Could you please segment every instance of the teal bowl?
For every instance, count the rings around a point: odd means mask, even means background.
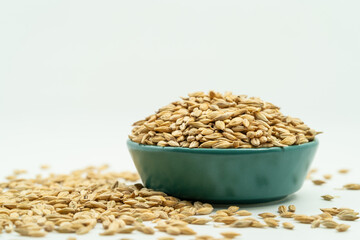
[[[127,145],[135,165],[145,186],[152,189],[183,199],[204,201],[218,203],[254,203],[271,201],[281,199],[299,190],[303,183],[318,146],[318,139],[305,144],[283,147],[240,149],[211,149],[199,148],[163,147],[139,144],[128,140]]]

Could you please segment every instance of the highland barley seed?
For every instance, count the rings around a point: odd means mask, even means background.
[[[221,94],[211,91],[207,94],[200,92],[190,93],[188,96],[161,108],[154,114],[143,120],[138,121],[133,124],[134,127],[129,137],[132,141],[143,144],[150,145],[192,148],[245,148],[268,147],[278,147],[303,144],[314,140],[315,136],[319,133],[305,125],[300,119],[283,115],[275,105],[254,97],[249,98],[244,95],[234,95],[230,93]]]

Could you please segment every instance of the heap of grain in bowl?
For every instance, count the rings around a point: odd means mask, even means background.
[[[248,97],[245,95],[234,95],[229,92],[223,94],[211,91],[207,94],[200,92],[192,93],[178,101],[169,104],[159,109],[155,114],[148,116],[145,120],[141,120],[134,123],[131,135],[128,137],[133,141],[141,144],[150,145],[179,147],[190,148],[239,148],[280,147],[303,144],[313,141],[318,132],[310,128],[299,119],[284,115],[280,112],[280,108],[257,97]]]

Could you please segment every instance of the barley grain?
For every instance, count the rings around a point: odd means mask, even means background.
[[[279,226],[278,221],[273,218],[265,218],[264,221],[269,227],[275,228]]]
[[[43,164],[39,167],[43,170],[46,170],[50,168],[50,165],[46,164]]]
[[[224,237],[228,239],[232,239],[236,237],[241,235],[240,233],[234,232],[221,232],[220,234]]]
[[[251,226],[251,227],[258,228],[264,228],[268,226],[267,224],[264,224],[259,221],[255,220],[253,220]]]
[[[272,213],[266,212],[265,213],[261,213],[257,215],[260,216],[262,218],[273,218],[277,216],[277,215]]]
[[[323,213],[318,215],[321,219],[332,219],[333,217],[330,213],[326,212]]]
[[[215,240],[215,238],[211,236],[205,235],[199,235],[195,237],[195,240]]]
[[[250,227],[252,223],[252,220],[240,219],[241,220],[237,220],[231,224],[230,223],[230,227],[239,228]]]
[[[340,224],[336,226],[336,230],[339,232],[343,232],[347,231],[350,227],[350,225],[344,224]]]
[[[325,219],[321,221],[321,225],[322,225],[327,228],[336,228],[338,224],[339,223],[337,223],[334,221],[330,219]]]
[[[342,174],[345,174],[349,172],[349,169],[339,169],[338,172]]]
[[[287,212],[287,207],[283,205],[282,205],[278,207],[278,213],[282,214],[283,213]]]
[[[330,195],[324,195],[322,196],[321,196],[324,200],[329,201],[331,201],[334,197]]]
[[[295,226],[291,223],[287,222],[283,222],[282,224],[285,229],[293,229],[294,227]]]
[[[221,94],[211,91],[207,94],[204,93],[188,94],[188,96],[159,109],[156,113],[143,120],[138,121],[133,124],[134,127],[129,137],[132,141],[143,144],[165,147],[169,146],[173,147],[204,148],[245,148],[282,146],[303,144],[313,140],[318,133],[305,125],[301,120],[295,118],[283,116],[278,107],[270,103],[262,101],[260,98],[253,97],[249,98],[244,95],[234,95],[230,93]]]
[[[304,215],[296,215],[292,218],[294,218],[294,220],[299,221],[297,222],[308,224],[314,221],[315,219],[315,218],[310,216]]]
[[[313,185],[321,185],[327,182],[323,181],[324,180],[313,180],[311,181],[315,184]]]
[[[146,188],[140,184],[129,185],[121,182],[117,179],[121,178],[131,181],[137,180],[139,175],[127,172],[117,173],[101,173],[108,167],[104,165],[98,168],[92,167],[75,171],[67,175],[50,174],[49,177],[32,179],[11,179],[4,183],[0,183],[0,187],[7,191],[0,191],[0,219],[5,212],[10,223],[5,225],[0,222],[0,229],[4,229],[8,234],[14,230],[24,236],[41,237],[55,230],[59,233],[68,233],[85,234],[90,232],[99,221],[104,229],[99,235],[113,235],[119,233],[132,233],[135,229],[145,234],[154,234],[154,230],[149,226],[144,225],[141,221],[158,221],[162,219],[170,219],[165,228],[161,230],[176,234],[193,235],[197,233],[184,225],[188,222],[178,220],[197,214],[210,214],[214,208],[208,203],[197,203],[195,207],[192,203],[168,196],[164,193],[151,190]],[[205,224],[210,220],[195,218],[195,224]],[[24,186],[31,191],[24,191]],[[229,208],[235,211],[238,209]]]
[[[295,214],[292,212],[284,212],[280,214],[281,217],[286,218],[292,218]]]
[[[239,209],[239,207],[237,206],[229,206],[228,208],[228,212],[232,213],[236,213]]]
[[[330,180],[332,177],[332,175],[330,174],[324,174],[323,177],[328,180]]]
[[[325,212],[328,213],[333,216],[338,214],[340,211],[336,208],[320,208],[321,211],[325,213]]]
[[[317,219],[319,220],[313,220],[315,221],[311,222],[311,228],[318,228],[320,226],[321,220]]]
[[[171,226],[167,228],[166,227],[166,232],[171,235],[177,235],[181,234],[181,230],[177,227],[173,227]]]
[[[295,205],[290,205],[289,204],[288,209],[289,212],[293,212],[293,214],[296,210],[296,209]]]
[[[343,186],[345,189],[350,190],[360,190],[360,184],[356,184],[352,183],[351,184],[347,184]]]
[[[340,211],[337,215],[338,218],[342,220],[351,221],[355,221],[355,220],[359,219],[359,213],[352,210],[348,210],[347,209]]]
[[[240,216],[248,216],[252,215],[252,213],[246,210],[239,210],[241,211],[237,211],[236,214]]]
[[[204,207],[202,208],[201,208],[197,210],[196,209],[196,214],[199,215],[206,215],[210,214],[213,210],[213,208],[211,207]]]
[[[162,237],[158,237],[157,240],[175,240],[175,238],[171,237],[164,236]]]
[[[192,229],[191,228],[184,226],[180,227],[179,227],[181,234],[186,235],[194,235],[197,233]]]

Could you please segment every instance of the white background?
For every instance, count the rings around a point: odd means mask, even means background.
[[[338,168],[351,168],[352,172],[347,176],[337,176],[329,186],[315,187],[308,181],[302,190],[286,201],[299,205],[303,212],[315,213],[319,207],[331,206],[360,208],[360,192],[334,192],[341,197],[330,203],[322,201],[319,197],[348,182],[360,182],[358,148],[359,132],[360,27],[360,1],[287,1],[96,1],[45,1],[0,1],[0,159],[1,163],[0,178],[10,174],[14,168],[26,168],[35,173],[39,165],[45,163],[51,165],[53,171],[66,172],[79,167],[109,163],[114,171],[135,170],[125,145],[131,123],[145,117],[164,105],[192,91],[212,89],[260,97],[281,107],[284,113],[302,119],[314,129],[325,132],[319,137],[320,147],[313,165],[323,173],[335,173]],[[269,238],[288,237],[295,239],[319,235],[331,239],[339,239],[339,235],[331,230],[310,230],[302,224],[297,231],[243,229],[244,240],[265,235]],[[356,221],[350,231],[341,236],[351,240],[360,235],[360,227]],[[274,205],[248,207],[256,212],[276,210]],[[205,232],[216,231],[209,227]]]

